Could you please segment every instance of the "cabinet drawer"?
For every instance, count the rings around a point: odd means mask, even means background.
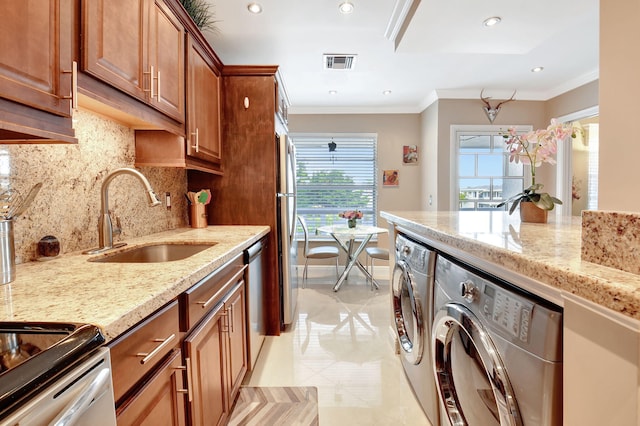
[[[148,373],[174,348],[178,347],[180,342],[179,327],[179,317],[178,302],[174,301],[133,328],[125,333],[110,345],[112,361],[114,393],[116,405],[119,405],[123,397],[140,379]]]
[[[224,266],[209,275],[181,295],[181,299],[183,316],[181,323],[181,331],[188,331],[193,327],[209,312],[219,303],[235,283],[244,278],[244,274],[245,266],[243,265],[242,256],[240,255]]]

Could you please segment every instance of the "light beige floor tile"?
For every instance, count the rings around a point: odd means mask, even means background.
[[[318,390],[318,405],[321,426],[360,425],[401,425],[418,426],[430,425],[413,394],[398,357],[394,352],[390,337],[390,302],[388,281],[380,281],[381,289],[372,292],[361,276],[353,273],[337,294],[332,289],[332,277],[308,280],[306,288],[300,290],[295,323],[278,337],[268,337],[261,351],[256,367],[251,375],[244,383],[249,386],[316,386]]]

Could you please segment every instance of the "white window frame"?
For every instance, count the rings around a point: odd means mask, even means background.
[[[518,133],[522,133],[530,131],[534,128],[530,125],[501,126],[493,125],[450,125],[450,211],[459,211],[459,194],[457,190],[459,186],[458,181],[458,160],[459,148],[458,144],[459,138],[459,133],[463,133],[494,134],[501,132],[506,132],[509,127],[514,127]],[[525,187],[530,184],[527,176],[530,175],[525,165],[524,177],[525,179]]]

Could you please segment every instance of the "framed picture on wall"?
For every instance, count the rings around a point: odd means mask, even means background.
[[[403,159],[403,164],[408,165],[417,165],[419,157],[418,156],[418,150],[417,145],[403,145],[403,154],[402,161]]]
[[[383,174],[382,178],[384,187],[398,187],[399,185],[399,171],[397,170],[383,170]]]

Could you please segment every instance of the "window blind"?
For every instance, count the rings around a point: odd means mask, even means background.
[[[320,226],[345,223],[345,219],[338,217],[338,213],[347,210],[361,210],[364,216],[360,223],[368,225],[377,225],[377,173],[376,168],[377,160],[377,136],[368,134],[307,135],[290,135],[296,148],[297,190],[297,202],[298,214],[305,218],[313,235],[315,228]]]

